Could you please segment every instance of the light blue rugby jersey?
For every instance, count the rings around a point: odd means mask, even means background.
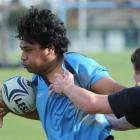
[[[106,119],[103,114],[91,115],[86,113],[82,111],[71,102],[67,97],[60,94],[53,94],[49,96],[48,93],[48,89],[49,83],[46,79],[39,75],[34,75],[33,80],[33,81],[36,85],[37,94],[36,101],[37,108],[43,127],[48,138],[48,140],[104,140],[109,134],[110,136],[111,129],[110,131],[109,123]],[[64,53],[64,66],[70,71],[74,74],[75,82],[78,85],[87,89],[89,89],[92,84],[96,83],[96,81],[102,78],[109,76],[109,75],[106,68],[100,65],[95,61],[94,60],[84,56],[77,53],[68,52],[70,53]]]

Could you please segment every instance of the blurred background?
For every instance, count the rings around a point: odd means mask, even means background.
[[[74,51],[85,51],[89,52],[90,51],[94,52],[107,51],[115,52],[133,48],[138,47],[140,39],[140,20],[139,16],[140,12],[140,0],[27,0],[29,1],[21,0],[0,0],[0,60],[4,63],[10,63],[11,59],[11,55],[15,54],[18,50],[18,40],[15,39],[16,24],[19,17],[23,15],[26,10],[32,5],[41,8],[46,8],[50,9],[60,17],[64,22],[67,27],[68,31],[68,35],[71,41],[71,49]]]
[[[60,17],[64,22],[67,28],[68,37],[71,41],[70,51],[77,51],[87,55],[93,58],[103,65],[107,66],[109,68],[111,76],[116,80],[121,83],[127,86],[132,86],[135,84],[133,80],[133,72],[130,60],[130,56],[135,49],[140,46],[140,0],[0,0],[0,83],[1,83],[8,78],[15,75],[24,75],[30,77],[32,76],[20,67],[20,58],[19,41],[15,39],[16,31],[16,25],[18,20],[26,11],[30,6],[34,6],[40,8],[46,8],[50,9]],[[23,119],[10,114],[5,117],[4,125],[3,129],[0,129],[0,140],[28,140],[26,139],[35,140],[42,140],[46,139],[40,123],[33,121]],[[134,131],[130,131],[120,132],[113,132],[117,140],[125,140],[123,139],[132,140],[136,140],[140,139],[140,132],[135,130]]]

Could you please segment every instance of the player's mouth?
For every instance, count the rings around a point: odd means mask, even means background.
[[[28,68],[28,66],[26,64],[22,63],[22,65],[24,68]]]

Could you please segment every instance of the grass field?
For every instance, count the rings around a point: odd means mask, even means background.
[[[40,123],[41,122],[26,119],[10,114],[8,114],[4,119],[4,125],[2,129],[0,129],[0,140],[46,140],[42,127]],[[132,66],[130,60],[131,51],[125,51],[127,52],[119,53],[105,53],[87,54],[90,56],[95,59],[101,64],[109,68],[109,72],[113,78],[122,84],[127,86],[131,86],[134,85],[133,77],[133,73]],[[127,131],[123,132],[119,131],[113,131],[114,137],[115,135],[116,140],[139,140],[140,138],[140,134],[139,130],[130,130],[132,131]],[[6,79],[12,76],[18,75],[22,75],[26,76],[30,78],[31,76],[31,74],[27,73],[26,70],[22,69],[0,69],[0,83],[1,83]]]

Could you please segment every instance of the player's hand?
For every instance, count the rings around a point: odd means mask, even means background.
[[[3,118],[8,112],[8,110],[3,100],[1,92],[1,88],[0,90],[0,128],[2,128],[3,124]]]
[[[72,85],[74,85],[74,78],[72,74],[70,72],[66,71],[64,75],[61,75],[57,73],[55,75],[55,80],[51,86],[51,90],[52,92],[63,93],[65,94],[65,89]]]
[[[5,104],[2,97],[1,90],[0,91],[0,118],[3,118],[9,111],[9,110]]]

